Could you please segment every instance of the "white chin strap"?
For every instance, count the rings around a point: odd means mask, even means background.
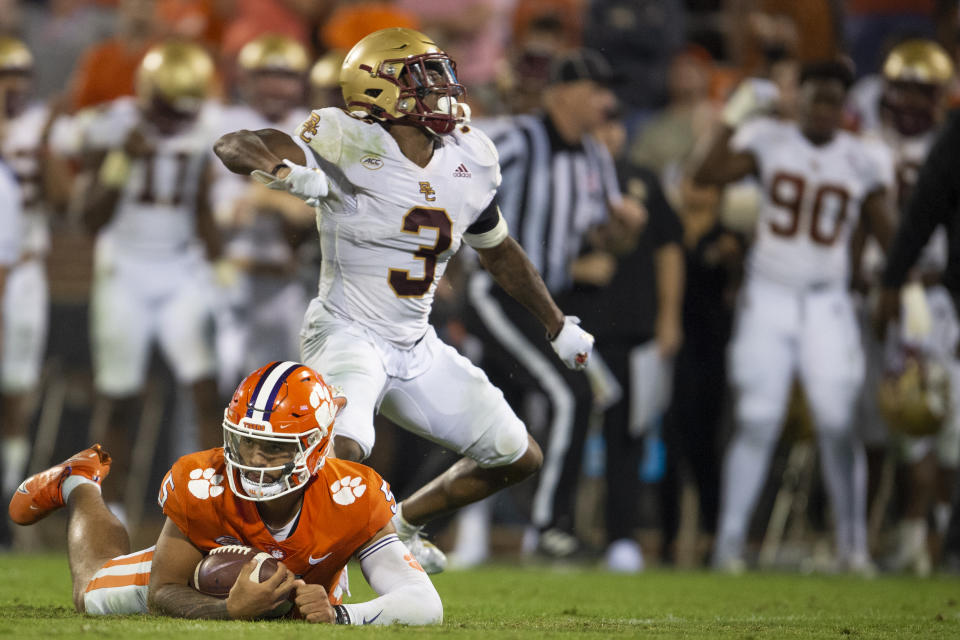
[[[249,496],[262,499],[269,499],[281,493],[284,489],[283,482],[280,480],[267,484],[261,484],[248,479],[246,476],[241,473],[240,478],[241,485],[243,489]]]

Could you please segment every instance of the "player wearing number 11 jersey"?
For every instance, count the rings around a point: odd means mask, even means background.
[[[864,452],[852,429],[852,414],[864,374],[862,347],[849,287],[850,244],[859,224],[887,247],[891,234],[886,194],[893,184],[893,160],[886,151],[840,130],[845,96],[853,76],[845,64],[826,62],[806,66],[801,74],[796,121],[749,117],[777,100],[773,86],[758,80],[747,80],[733,95],[724,110],[724,129],[698,169],[697,181],[722,185],[753,174],[759,179],[764,196],[736,317],[736,326],[730,349],[731,376],[736,399],[736,433],[726,453],[720,521],[714,561],[719,568],[735,570],[743,566],[742,554],[750,517],[778,437],[794,376],[802,382],[817,428],[822,467],[833,510],[838,563],[843,569],[868,570],[870,566],[866,537]]]
[[[218,402],[213,374],[215,365],[212,338],[212,282],[208,260],[218,254],[218,239],[207,195],[212,156],[209,149],[218,132],[206,118],[205,101],[214,78],[214,62],[200,46],[182,42],[166,42],[149,49],[137,71],[137,97],[122,98],[103,106],[82,128],[86,185],[82,207],[85,224],[96,236],[91,307],[91,336],[95,386],[101,398],[96,419],[110,426],[103,445],[114,451],[129,451],[128,431],[137,419],[128,414],[137,406],[132,401],[144,385],[152,342],[157,341],[178,382],[192,386],[201,442],[209,448],[218,443]],[[115,476],[123,477],[125,470],[114,465]],[[109,492],[124,487],[120,481]]]
[[[494,197],[500,182],[497,152],[485,135],[467,125],[469,114],[452,60],[423,33],[397,28],[378,31],[360,40],[346,57],[339,76],[347,108],[316,110],[293,136],[274,130],[236,132],[223,137],[214,148],[227,167],[238,173],[252,173],[316,206],[323,256],[319,293],[307,312],[301,343],[303,362],[317,364],[325,378],[351,398],[337,422],[336,457],[359,460],[369,455],[375,442],[373,415],[378,410],[399,425],[465,456],[441,476],[400,504],[397,529],[428,572],[442,571],[445,560],[435,547],[423,545],[417,532],[428,519],[476,501],[537,471],[543,458],[538,446],[487,376],[438,338],[428,319],[435,290],[448,261],[464,242],[475,248],[492,277],[540,319],[559,356],[572,368],[584,367],[594,339],[560,311],[522,249],[510,238]]]

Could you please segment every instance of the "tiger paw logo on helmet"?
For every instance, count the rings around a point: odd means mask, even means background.
[[[197,468],[190,472],[189,476],[188,489],[192,495],[201,500],[218,497],[224,492],[224,488],[222,484],[224,477],[222,474],[215,474],[215,470],[212,468],[201,469]]]
[[[346,476],[333,483],[330,487],[334,502],[345,506],[354,503],[356,499],[362,496],[366,489],[366,485],[362,483],[362,478],[358,476],[356,477]]]

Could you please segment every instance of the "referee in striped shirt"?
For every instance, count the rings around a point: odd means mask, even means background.
[[[503,218],[558,303],[573,287],[569,265],[592,243],[607,243],[630,234],[644,216],[621,198],[613,161],[605,147],[588,134],[614,111],[617,99],[609,87],[619,79],[597,51],[579,49],[553,60],[541,114],[509,117],[477,124],[493,139],[500,155],[502,183],[497,195]],[[468,299],[472,312],[470,329],[484,341],[484,369],[495,384],[504,391],[512,406],[521,407],[530,391],[539,391],[547,398],[549,430],[543,445],[544,459],[533,501],[532,522],[539,531],[538,551],[551,557],[566,557],[583,550],[573,531],[573,511],[583,447],[593,400],[587,377],[556,362],[542,329],[522,307],[498,287],[492,287],[488,274],[479,271],[470,280]]]

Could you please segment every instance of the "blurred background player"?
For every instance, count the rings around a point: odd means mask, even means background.
[[[157,497],[167,519],[154,547],[130,554],[129,534],[103,502],[99,486],[110,471],[112,459],[98,444],[23,482],[8,508],[11,520],[30,526],[63,506],[69,510],[67,537],[76,611],[96,615],[145,614],[201,619],[247,619],[284,614],[290,610],[288,599],[296,604],[298,617],[307,621],[346,624],[432,624],[442,622],[442,603],[433,585],[398,538],[390,520],[397,508],[388,483],[367,466],[331,458],[334,420],[347,401],[335,396],[318,373],[297,362],[273,362],[246,376],[233,395],[222,420],[223,446],[183,456],[168,471]],[[202,594],[189,584],[199,562],[211,551],[233,543],[268,551],[281,562],[274,576],[261,582],[251,578],[252,562],[241,570],[226,599]],[[348,560],[356,557],[370,585],[381,596],[366,602],[342,604]]]
[[[0,296],[5,295],[10,272],[14,269],[20,257],[24,226],[21,191],[13,172],[0,156]],[[0,458],[0,472],[5,481],[10,474],[8,465],[21,470],[25,468],[25,462],[28,446],[24,441],[21,453],[14,450],[15,456],[8,456],[5,447]],[[4,135],[8,126],[6,100],[7,88],[2,76],[0,76],[0,140]],[[0,526],[0,550],[9,546],[11,539],[6,520]],[[5,332],[8,320],[6,304],[0,308],[0,332]],[[8,439],[7,429],[10,425],[4,420],[3,440],[0,444],[5,446]],[[5,364],[4,344],[0,343],[0,365]],[[4,498],[9,495],[4,484]],[[19,457],[22,452],[23,458]]]
[[[899,220],[908,203],[919,172],[944,120],[949,86],[954,74],[954,65],[946,51],[933,40],[909,39],[895,46],[885,58],[881,75],[864,77],[855,88],[850,100],[854,115],[862,131],[882,140],[893,152],[896,174],[894,212]],[[960,427],[960,412],[953,411],[947,420],[940,438],[906,438],[904,442],[894,441],[894,451],[901,448],[909,468],[906,498],[899,532],[898,549],[891,563],[892,568],[928,574],[932,568],[927,547],[927,518],[933,503],[938,532],[943,535],[949,519],[951,486],[949,482],[960,458],[960,444],[950,434]],[[917,302],[927,310],[923,312],[929,320],[922,335],[911,325],[910,348],[921,351],[947,368],[952,379],[960,375],[954,347],[958,332],[956,311],[951,296],[941,282],[947,256],[947,237],[945,228],[937,228],[911,272],[911,281],[923,287],[924,295]],[[883,357],[884,344],[903,343],[908,326],[899,322],[890,328],[898,335],[875,339],[872,332],[866,332],[869,367],[863,398],[864,412],[861,426],[867,446],[881,454],[886,440],[886,424],[876,411],[877,387],[883,374],[902,366]],[[867,246],[861,270],[869,285],[877,284],[882,261],[875,246]],[[871,467],[872,485],[879,481],[878,455],[874,453]],[[882,513],[872,514],[871,520],[882,518]],[[902,355],[900,349],[894,349],[893,356]]]
[[[226,235],[224,257],[217,271],[229,302],[217,316],[219,377],[223,392],[229,392],[238,376],[260,362],[278,358],[293,359],[299,354],[299,334],[309,298],[300,274],[299,245],[314,237],[315,215],[312,209],[299,201],[266,188],[263,184],[229,172],[218,161],[213,196],[217,220]],[[221,133],[241,129],[256,130],[272,128],[291,132],[307,118],[308,53],[300,43],[286,36],[269,34],[254,39],[242,48],[237,57],[235,74],[240,102],[225,108],[220,118]]]
[[[310,95],[308,103],[311,108],[320,108],[326,106],[342,106],[343,98],[339,83],[340,70],[346,53],[341,50],[335,49],[327,52],[316,61],[311,68],[309,73]]]
[[[131,451],[131,428],[138,423],[134,409],[138,394],[143,390],[152,344],[158,344],[178,383],[192,386],[198,441],[210,447],[219,441],[212,312],[212,283],[208,261],[219,255],[219,239],[209,203],[212,149],[217,129],[204,119],[204,105],[215,82],[213,62],[200,46],[182,42],[166,42],[153,47],[143,59],[137,75],[137,97],[121,98],[105,105],[85,130],[83,148],[85,169],[82,214],[88,230],[97,234],[91,300],[91,335],[95,386],[98,396],[91,432],[114,450]],[[126,462],[115,469],[125,486]]]
[[[840,129],[846,93],[853,79],[851,69],[840,60],[806,64],[801,72],[795,122],[755,116],[775,106],[777,90],[770,82],[747,78],[726,103],[721,130],[697,168],[693,178],[700,183],[723,185],[755,174],[763,187],[764,199],[741,293],[731,351],[731,379],[736,397],[736,431],[724,463],[720,521],[714,556],[715,567],[734,572],[741,571],[749,521],[780,431],[794,376],[804,385],[817,428],[822,468],[834,515],[836,556],[840,568],[866,572],[872,570],[866,536],[865,460],[862,445],[853,429],[852,414],[863,380],[863,357],[853,303],[848,290],[851,236],[861,223],[886,246],[891,237],[886,196],[893,182],[893,162],[884,148],[863,142]]]
[[[4,93],[5,125],[0,133],[0,155],[17,178],[22,196],[23,224],[20,254],[8,274],[3,300],[3,327],[2,372],[0,382],[3,398],[0,450],[3,460],[3,495],[8,497],[16,488],[15,474],[23,475],[29,460],[29,419],[33,397],[38,385],[45,349],[49,312],[45,259],[50,244],[48,211],[62,209],[66,202],[70,181],[68,168],[46,147],[57,111],[46,104],[30,102],[33,67],[33,55],[20,40],[0,35],[0,92]]]

